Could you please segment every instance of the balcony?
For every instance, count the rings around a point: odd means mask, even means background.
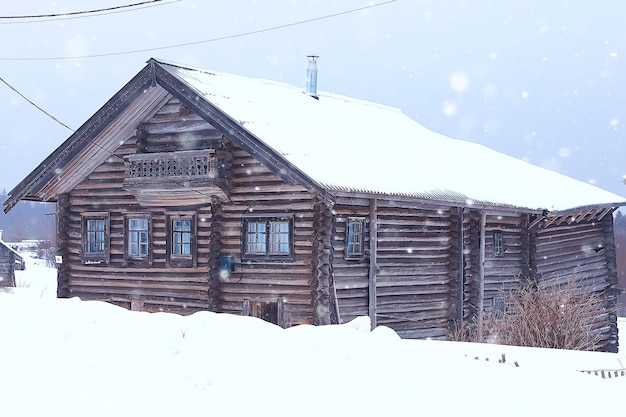
[[[123,189],[133,194],[142,206],[181,206],[201,204],[210,204],[212,197],[217,197],[223,200],[227,200],[227,181],[219,168],[223,160],[217,156],[215,150],[194,150],[173,152],[134,154],[125,156],[125,177],[123,183]]]

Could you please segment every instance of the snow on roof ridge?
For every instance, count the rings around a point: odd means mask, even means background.
[[[306,94],[304,86],[300,88],[287,83],[226,73],[214,72],[166,63],[172,73],[243,126],[254,135],[308,176],[329,189],[399,196],[412,196],[464,203],[464,201],[487,202],[491,205],[534,210],[565,211],[579,207],[612,205],[616,207],[626,205],[625,198],[596,186],[520,159],[478,143],[450,137],[427,128],[397,108],[334,93],[318,92],[319,101]]]

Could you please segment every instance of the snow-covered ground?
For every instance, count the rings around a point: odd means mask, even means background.
[[[29,260],[25,271],[17,271],[18,289],[0,292],[0,416],[116,416],[220,415],[225,416],[394,416],[403,415],[448,416],[587,416],[605,413],[622,416],[626,377],[605,379],[578,371],[597,369],[620,369],[626,367],[626,354],[591,353],[451,342],[402,340],[389,328],[378,328],[370,332],[367,317],[344,325],[320,327],[300,326],[285,330],[254,318],[204,312],[185,317],[164,313],[131,312],[106,303],[55,298],[56,271]]]

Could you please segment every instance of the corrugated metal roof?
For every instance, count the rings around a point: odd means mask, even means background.
[[[564,211],[584,207],[626,205],[626,198],[589,184],[525,162],[475,143],[453,139],[429,130],[397,109],[340,95],[318,91],[318,100],[304,93],[304,89],[281,83],[198,69],[157,61],[170,73],[191,87],[199,99],[206,100],[222,110],[243,127],[328,190],[409,196],[471,204],[476,203],[536,210]]]

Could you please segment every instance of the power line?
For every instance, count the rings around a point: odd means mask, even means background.
[[[0,81],[16,93],[33,106],[53,120],[57,123],[69,130],[75,133],[75,130],[71,128],[52,115],[32,101],[14,87],[6,81],[0,76]]]
[[[141,2],[105,8],[61,13],[31,15],[0,16],[0,19],[9,19],[13,20],[26,19],[43,19],[50,18],[67,17],[81,15],[86,15],[112,11],[146,5],[151,3],[155,3],[164,1],[166,0],[147,0]]]
[[[19,58],[4,58],[0,57],[0,61],[35,61],[79,59],[108,57],[113,56],[134,54],[189,46],[220,41],[230,39],[258,34],[277,30],[332,18],[390,4],[397,0],[388,0],[383,2],[372,4],[362,7],[313,18],[298,21],[272,27],[245,32],[197,41],[158,47],[141,49],[119,52],[75,56],[55,57]]]
[[[14,20],[2,21],[0,18],[0,25],[30,24],[31,23],[45,23],[59,21],[64,21],[78,19],[97,17],[115,14],[125,13],[132,12],[149,8],[158,7],[179,2],[183,0],[171,0],[166,3],[153,4],[149,4],[137,7],[131,10],[119,9],[121,10],[114,10],[91,15],[83,15],[71,16],[55,18],[48,18],[41,20]]]

